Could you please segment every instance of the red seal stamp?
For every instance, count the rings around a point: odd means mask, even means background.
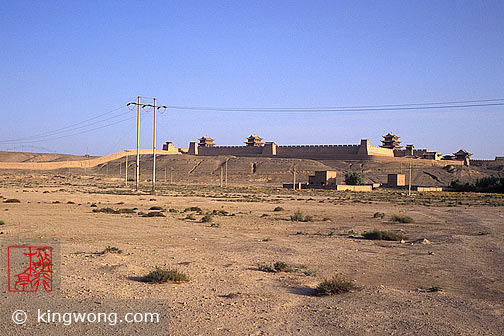
[[[52,292],[53,288],[53,250],[51,246],[8,246],[8,292],[35,292],[45,290],[45,292]]]

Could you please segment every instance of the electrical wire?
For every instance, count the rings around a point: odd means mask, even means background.
[[[167,108],[175,110],[190,110],[201,111],[224,112],[240,112],[263,113],[298,113],[321,112],[357,112],[380,111],[392,111],[415,110],[441,109],[456,108],[481,107],[500,106],[504,106],[504,98],[496,99],[470,100],[459,101],[421,103],[397,104],[377,105],[336,106],[334,107],[263,107],[259,108],[255,107],[218,107],[196,106],[167,106]]]
[[[44,141],[50,141],[59,139],[73,136],[86,133],[100,129],[118,124],[126,121],[131,120],[136,118],[136,116],[135,116],[128,118],[112,123],[98,127],[91,129],[71,134],[61,136],[47,139],[26,141],[20,142],[6,142],[2,144],[14,144],[16,145],[28,143],[32,143]]]
[[[8,143],[17,142],[22,140],[39,138],[48,136],[52,136],[57,134],[84,128],[93,125],[112,119],[119,117],[125,113],[120,114],[116,116],[108,118],[83,126],[75,128],[75,126],[83,124],[114,112],[119,110],[125,107],[126,105],[117,108],[99,115],[79,122],[74,124],[69,125],[55,130],[35,135],[18,138],[16,139],[0,140],[0,143]]]

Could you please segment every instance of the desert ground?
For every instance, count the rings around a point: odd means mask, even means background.
[[[31,296],[26,293],[8,293],[2,285],[2,316],[0,330],[2,335],[111,335],[151,334],[155,335],[504,335],[504,196],[493,194],[453,193],[413,193],[385,191],[361,193],[308,190],[295,191],[272,187],[231,184],[226,188],[210,185],[159,183],[157,192],[152,194],[147,180],[138,194],[121,180],[101,176],[61,175],[51,172],[20,173],[4,171],[1,176],[0,193],[0,234],[3,254],[9,244],[48,239],[59,243],[54,269],[58,279],[55,291],[49,296]],[[141,323],[109,325],[102,323],[88,324],[36,323],[33,316],[37,308],[55,311],[119,311],[160,312],[161,320],[155,324]],[[356,287],[348,293],[329,296],[315,296],[315,289],[321,281],[334,275],[353,281]],[[142,278],[156,267],[175,269],[188,276],[188,282],[155,284],[144,282]],[[366,240],[360,234],[374,229],[386,230],[408,236],[401,241]],[[10,316],[15,309],[27,310],[30,317],[25,325],[14,325]],[[291,267],[291,272],[266,272],[264,267],[282,261]],[[400,223],[390,220],[393,214],[412,217],[413,223]],[[290,219],[297,210],[308,217],[306,222]],[[106,209],[135,209],[127,213],[97,212]],[[102,253],[108,247],[119,248],[123,253]],[[203,214],[215,210],[209,222],[202,222]],[[166,217],[145,217],[148,212],[160,212]],[[384,218],[373,218],[376,212],[384,213]],[[7,199],[18,199],[20,203],[8,203]],[[190,206],[202,211],[189,211]],[[6,274],[4,259],[2,274]]]

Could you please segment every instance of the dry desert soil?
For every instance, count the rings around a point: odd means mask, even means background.
[[[504,199],[502,195],[481,194],[425,193],[408,196],[403,192],[358,193],[326,191],[294,191],[270,187],[236,186],[228,187],[162,184],[154,195],[146,182],[140,194],[116,180],[84,176],[66,177],[48,174],[19,175],[8,173],[2,175],[0,187],[0,237],[2,253],[2,316],[0,320],[0,335],[369,335],[504,335]],[[54,244],[54,292],[36,294],[7,292],[7,246],[31,241]],[[57,312],[155,312],[160,314],[159,323],[48,323],[37,321],[38,310]],[[315,288],[321,281],[335,275],[354,281],[356,288],[347,293],[329,296],[316,296]],[[188,282],[155,284],[144,282],[142,278],[156,267],[175,269],[188,276]],[[374,228],[407,235],[403,241],[365,240],[361,234]],[[24,325],[15,325],[10,317],[17,308],[26,311],[29,318]],[[285,261],[291,268],[291,272],[266,272],[263,267]],[[400,223],[390,220],[393,214],[412,217],[413,223]],[[103,209],[135,209],[130,213],[92,212]],[[309,219],[305,222],[290,219],[297,210]],[[164,217],[147,217],[140,215],[151,211],[163,213]],[[204,214],[213,210],[217,213],[207,222],[202,221]],[[102,253],[108,247],[117,247],[123,253]],[[375,212],[385,213],[383,218],[372,218]],[[20,203],[7,203],[6,199],[18,199]],[[199,206],[201,212],[184,209]]]

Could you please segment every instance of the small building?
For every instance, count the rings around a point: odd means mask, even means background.
[[[198,138],[199,142],[198,146],[201,147],[212,147],[215,145],[214,142],[215,139],[213,139],[207,136],[204,136],[199,139]]]
[[[406,145],[405,150],[406,148],[405,152],[405,156],[413,157],[414,155],[414,145],[412,144],[408,144],[410,145]]]
[[[422,157],[423,159],[434,160],[440,160],[441,158],[441,153],[436,151],[430,150],[426,150],[421,154],[423,154]]]
[[[391,132],[389,132],[389,133],[383,136],[383,140],[381,140],[382,144],[380,147],[384,148],[395,149],[403,148],[400,145],[399,137],[394,134]]]
[[[452,154],[455,156],[455,160],[460,161],[464,161],[464,165],[469,167],[470,157],[473,154],[468,152],[464,149],[460,149],[460,150]]]
[[[308,181],[308,187],[311,188],[326,188],[335,187],[337,183],[336,178],[337,180],[337,171],[315,171],[315,175],[309,176]]]
[[[387,177],[387,186],[392,187],[401,187],[406,185],[406,181],[405,174],[388,174]]]
[[[261,141],[264,139],[256,135],[250,135],[247,139],[246,143],[245,141],[246,146],[253,147],[259,147],[263,146],[263,142]]]
[[[162,149],[165,151],[169,151],[175,149],[175,147],[171,141],[168,141],[164,143]]]

